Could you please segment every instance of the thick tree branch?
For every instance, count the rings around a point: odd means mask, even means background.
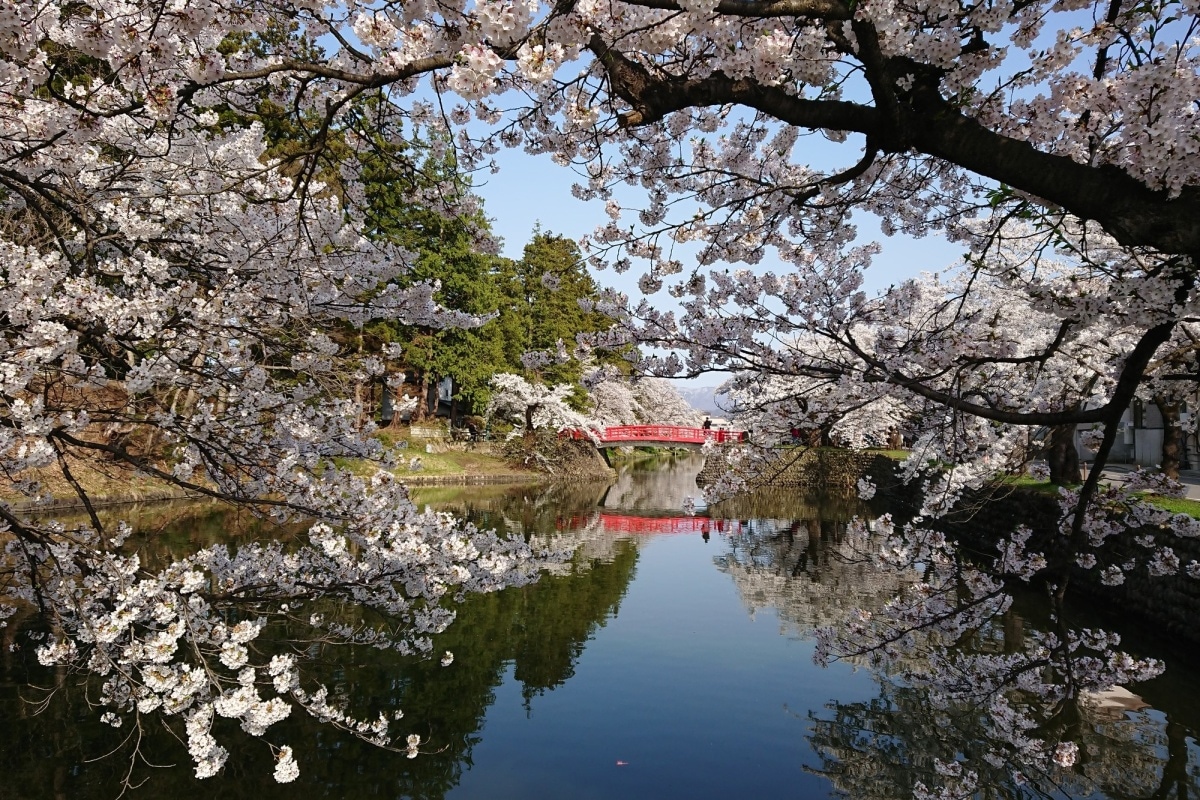
[[[714,12],[720,15],[744,17],[807,17],[828,20],[847,20],[853,17],[853,4],[832,0],[748,0],[744,2],[737,0],[720,0]],[[623,0],[626,4],[640,7],[679,11],[683,10],[679,3],[674,0]]]
[[[606,68],[612,91],[628,103],[632,110],[621,115],[621,126],[631,127],[653,123],[670,113],[688,108],[736,103],[761,110],[783,121],[803,127],[846,130],[873,135],[881,130],[878,111],[869,107],[843,101],[813,101],[795,97],[773,87],[765,87],[745,79],[733,80],[718,72],[702,79],[666,79],[652,76],[649,71],[606,44],[597,34],[589,39],[588,48]]]
[[[904,145],[1030,195],[1084,220],[1095,220],[1122,245],[1151,247],[1166,253],[1187,254],[1200,251],[1200,190],[1186,186],[1177,198],[1153,189],[1114,165],[1089,166],[1060,155],[1043,152],[1031,144],[988,129],[939,95],[934,76],[925,76],[892,116],[879,109],[851,102],[797,98],[779,88],[763,86],[746,79],[734,80],[719,72],[696,80],[655,75],[593,35],[587,46],[606,69],[613,93],[631,106],[618,117],[622,127],[652,124],[670,113],[689,108],[737,104],[763,112],[787,124],[810,129],[830,129],[860,133],[877,142],[903,141]]]

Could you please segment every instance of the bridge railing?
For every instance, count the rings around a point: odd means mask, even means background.
[[[605,513],[600,513],[601,526],[606,530],[619,533],[656,534],[726,533],[735,534],[741,532],[741,520],[716,519],[705,517],[650,517]]]
[[[685,443],[703,444],[705,440],[705,431],[699,428],[663,425],[625,425],[605,428],[601,437],[603,441],[644,441],[648,440],[663,441],[674,441]]]
[[[642,441],[675,442],[691,444],[704,444],[707,440],[719,444],[743,441],[746,435],[744,431],[720,429],[708,429],[697,427],[665,425],[625,425],[605,428],[600,439],[606,442],[619,442],[624,441],[633,442]]]
[[[747,441],[747,432],[739,430],[719,429],[709,429],[697,427],[666,425],[626,425],[603,428],[599,433],[599,439],[602,444],[625,443],[635,444],[639,442],[672,443],[702,445],[710,441],[716,444],[728,444]],[[578,430],[562,432],[574,439],[592,438],[586,433]]]

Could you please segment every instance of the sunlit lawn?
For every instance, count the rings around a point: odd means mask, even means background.
[[[532,479],[536,477],[531,471],[519,469],[498,456],[487,452],[450,450],[443,452],[426,452],[424,442],[415,440],[406,446],[397,446],[405,440],[401,439],[391,448],[395,462],[391,471],[401,479],[416,477],[495,476],[527,476]],[[336,459],[338,466],[351,468],[356,474],[371,475],[378,467],[375,463],[361,460]]]
[[[1148,503],[1175,513],[1184,514],[1200,520],[1200,501],[1184,498],[1177,498],[1143,493],[1139,495]],[[1005,476],[1002,480],[1003,484],[1022,489],[1049,495],[1057,495],[1060,487],[1051,483],[1047,480],[1039,480],[1027,475],[1019,476]],[[1067,488],[1078,488],[1078,484],[1074,484]]]

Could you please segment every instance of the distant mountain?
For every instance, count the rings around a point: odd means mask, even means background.
[[[716,386],[700,387],[691,387],[675,386],[678,392],[690,406],[699,411],[715,415],[723,415],[722,410],[718,407],[716,397]]]

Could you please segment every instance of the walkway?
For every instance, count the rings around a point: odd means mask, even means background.
[[[1180,470],[1180,482],[1185,486],[1187,499],[1200,500],[1200,470]],[[1106,481],[1117,484],[1122,483],[1126,480],[1125,476],[1136,468],[1134,465],[1118,464],[1108,464],[1101,474]]]

